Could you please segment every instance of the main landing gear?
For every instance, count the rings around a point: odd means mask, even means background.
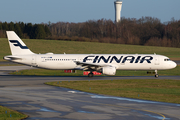
[[[91,71],[88,75],[88,77],[93,77],[94,75]]]
[[[158,78],[159,76],[157,72],[157,70],[155,70],[155,77]]]

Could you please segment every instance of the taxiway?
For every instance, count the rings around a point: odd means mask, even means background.
[[[7,72],[1,71],[0,78],[0,105],[5,106],[12,109],[23,113],[29,116],[26,120],[53,120],[66,119],[75,120],[79,119],[84,120],[88,119],[93,120],[93,119],[104,120],[111,119],[115,120],[124,119],[143,120],[145,119],[152,120],[156,119],[161,120],[171,119],[176,120],[180,119],[180,115],[179,112],[180,108],[180,104],[175,104],[159,102],[136,99],[117,97],[102,95],[93,94],[69,89],[45,85],[44,82],[57,81],[63,81],[84,80],[110,80],[117,79],[121,80],[128,79],[154,79],[154,76],[148,76],[140,77],[142,76],[122,77],[96,77],[90,78],[86,77],[75,77],[43,76],[22,76],[8,75]],[[157,79],[169,79],[180,80],[180,76],[161,76]]]
[[[35,76],[26,76],[0,75],[0,104],[7,107],[21,112],[28,115],[30,117],[26,120],[47,120],[52,119],[50,120],[69,119],[73,120],[80,119],[99,119],[103,120],[110,119],[116,120],[123,119],[132,119],[136,120],[145,119],[157,119],[161,120],[170,119],[177,120],[175,119],[180,119],[179,111],[180,107],[180,104],[174,104],[142,100],[125,98],[109,96],[93,94],[84,92],[76,91],[69,89],[50,86],[43,84],[44,82],[57,81],[86,80],[90,79],[86,77],[53,77],[55,76],[49,77],[43,76],[39,77]],[[123,79],[127,77],[94,77],[93,80],[110,79]]]

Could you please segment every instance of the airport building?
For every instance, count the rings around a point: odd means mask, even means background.
[[[121,12],[122,4],[122,0],[116,0],[115,2],[114,0],[115,10],[115,21],[118,22],[120,21],[121,17]]]

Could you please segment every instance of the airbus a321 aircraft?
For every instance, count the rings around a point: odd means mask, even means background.
[[[88,75],[89,77],[93,77],[93,71],[96,71],[106,75],[115,75],[117,70],[154,70],[155,72],[155,77],[159,77],[157,71],[159,70],[163,70],[172,69],[176,67],[176,63],[172,61],[167,57],[162,55],[150,54],[55,54],[51,53],[41,54],[36,54],[32,52],[31,51],[17,35],[14,31],[6,31],[12,55],[6,56],[3,58],[6,60],[23,64],[30,66],[41,68],[49,69],[70,70],[76,70],[91,71]]]

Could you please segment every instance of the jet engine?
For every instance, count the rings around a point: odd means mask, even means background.
[[[116,68],[114,67],[103,67],[102,70],[102,74],[109,75],[115,75],[116,73]]]

